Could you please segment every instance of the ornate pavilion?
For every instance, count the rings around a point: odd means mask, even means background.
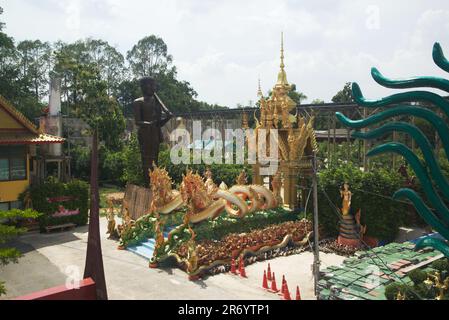
[[[253,165],[253,183],[261,185],[269,181],[270,186],[273,182],[281,184],[280,189],[283,193],[281,196],[285,206],[294,209],[300,207],[299,199],[305,197],[299,197],[299,186],[304,184],[304,177],[311,174],[313,153],[318,150],[314,128],[314,117],[307,119],[299,114],[295,115],[291,113],[296,110],[297,105],[288,95],[292,88],[287,79],[287,75],[285,69],[284,43],[282,35],[281,52],[281,62],[277,82],[272,90],[271,96],[264,98],[260,84],[258,92],[260,113],[259,118],[256,118],[256,133],[257,139],[261,138],[259,133],[261,129],[265,129],[267,133],[265,144],[267,148],[266,153],[269,157],[270,144],[269,129],[278,129],[278,138],[276,142],[278,146],[278,163],[279,171],[273,176],[264,176],[261,169],[265,166],[260,163]],[[248,127],[247,119],[244,119],[243,127]]]

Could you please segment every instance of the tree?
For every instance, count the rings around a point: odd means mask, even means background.
[[[19,56],[19,64],[21,72],[21,77],[28,87],[29,91],[33,92],[35,99],[37,102],[48,94],[49,72],[52,67],[52,50],[51,45],[47,42],[42,42],[39,40],[31,41],[33,40],[27,40],[19,43],[17,49]]]
[[[342,103],[340,104],[347,103],[353,103],[354,101],[352,94],[352,90],[351,89],[352,83],[349,82],[345,84],[344,88],[335,95],[332,99],[333,102],[336,103]]]
[[[126,75],[125,60],[124,56],[107,42],[102,40],[87,39],[85,43],[85,47],[90,58],[88,62],[95,65],[99,70],[101,79],[105,81],[107,85],[107,91],[109,95],[116,95],[121,82],[124,80]]]
[[[0,21],[0,33],[3,29],[5,24],[3,23],[5,22]],[[2,15],[4,10],[2,9],[4,8],[0,7],[0,15]]]
[[[127,54],[127,59],[131,69],[132,74],[134,78],[139,78],[166,73],[169,69],[173,61],[173,57],[169,55],[167,46],[161,38],[154,35],[151,35],[140,40]]]
[[[90,197],[91,201],[89,223],[88,242],[84,278],[91,278],[95,281],[97,290],[97,298],[100,300],[108,300],[104,271],[104,268],[102,256],[101,241],[99,226],[99,197],[98,174],[98,160],[99,156],[98,151],[98,142],[99,132],[104,114],[108,112],[109,108],[107,106],[112,102],[106,91],[107,87],[106,83],[100,79],[98,69],[93,68],[81,74],[84,76],[80,80],[83,85],[83,100],[80,107],[85,111],[80,113],[81,117],[87,122],[93,131],[92,138],[91,166],[90,179],[91,192]]]
[[[0,245],[2,245],[0,248],[0,267],[6,265],[10,263],[17,263],[19,258],[23,255],[16,249],[2,246],[11,240],[27,231],[25,228],[20,228],[16,227],[16,223],[21,219],[33,219],[38,218],[39,215],[36,211],[28,209],[24,211],[15,209],[10,211],[0,211]],[[3,283],[0,281],[0,296],[7,293]]]
[[[125,80],[120,83],[117,91],[117,99],[122,108],[123,113],[127,117],[133,117],[133,112],[132,105],[134,100],[138,98],[142,95],[138,79],[134,79],[132,80]]]
[[[81,79],[86,76],[86,70],[84,67],[89,63],[89,56],[86,49],[84,41],[78,41],[71,44],[67,44],[60,41],[55,44],[55,65],[54,70],[62,79],[63,112],[69,115],[73,115],[73,111],[72,107],[77,106],[78,102],[80,102],[82,96]]]
[[[32,93],[30,83],[22,74],[20,64],[20,55],[15,46],[14,39],[3,32],[4,23],[0,22],[0,94],[16,106],[18,110],[22,112],[28,119],[33,119],[41,113],[42,106]],[[3,11],[0,7],[0,15]]]
[[[323,104],[326,102],[323,100],[319,99],[315,99],[312,101],[312,105],[318,105]]]
[[[305,94],[297,91],[297,87],[294,83],[293,85],[292,83],[290,92],[288,94],[291,99],[299,105],[305,100],[309,99],[308,98]]]
[[[83,120],[90,126],[93,131],[97,130],[99,138],[105,145],[108,150],[116,151],[122,148],[122,139],[126,124],[122,111],[116,100],[108,95],[108,86],[106,81],[101,79],[101,74],[96,65],[90,64],[86,64],[78,67],[81,71],[78,81],[78,88],[80,96],[79,101],[75,109],[75,115]]]

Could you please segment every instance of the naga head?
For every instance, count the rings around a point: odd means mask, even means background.
[[[154,198],[159,206],[164,205],[173,200],[172,189],[172,180],[167,171],[163,168],[159,168],[158,166],[154,165],[153,171],[150,171],[150,178],[152,182],[152,193]]]
[[[183,181],[181,185],[181,194],[184,201],[188,206],[192,215],[208,207],[212,202],[212,198],[209,194],[204,182],[202,178],[199,174],[195,174],[191,171],[188,171],[186,175],[183,176]]]

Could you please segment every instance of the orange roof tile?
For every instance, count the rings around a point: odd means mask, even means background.
[[[35,134],[11,133],[3,134],[3,132],[0,136],[0,145],[28,144],[51,144],[64,143],[65,139],[63,138],[46,134],[34,135]]]

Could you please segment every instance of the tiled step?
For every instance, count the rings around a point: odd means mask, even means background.
[[[147,242],[141,243],[140,247],[141,246],[142,246],[154,251],[155,245],[155,240],[153,239],[149,239]]]
[[[128,247],[127,250],[147,260],[148,261],[152,258],[154,250],[151,250],[150,248],[140,245],[138,246],[136,246]]]
[[[155,247],[155,239],[148,239],[148,240],[138,245],[128,247],[127,250],[149,261],[153,256],[154,251]],[[165,232],[164,235],[165,239],[167,239],[169,234],[167,233],[169,232]],[[170,232],[173,229],[169,229]]]

